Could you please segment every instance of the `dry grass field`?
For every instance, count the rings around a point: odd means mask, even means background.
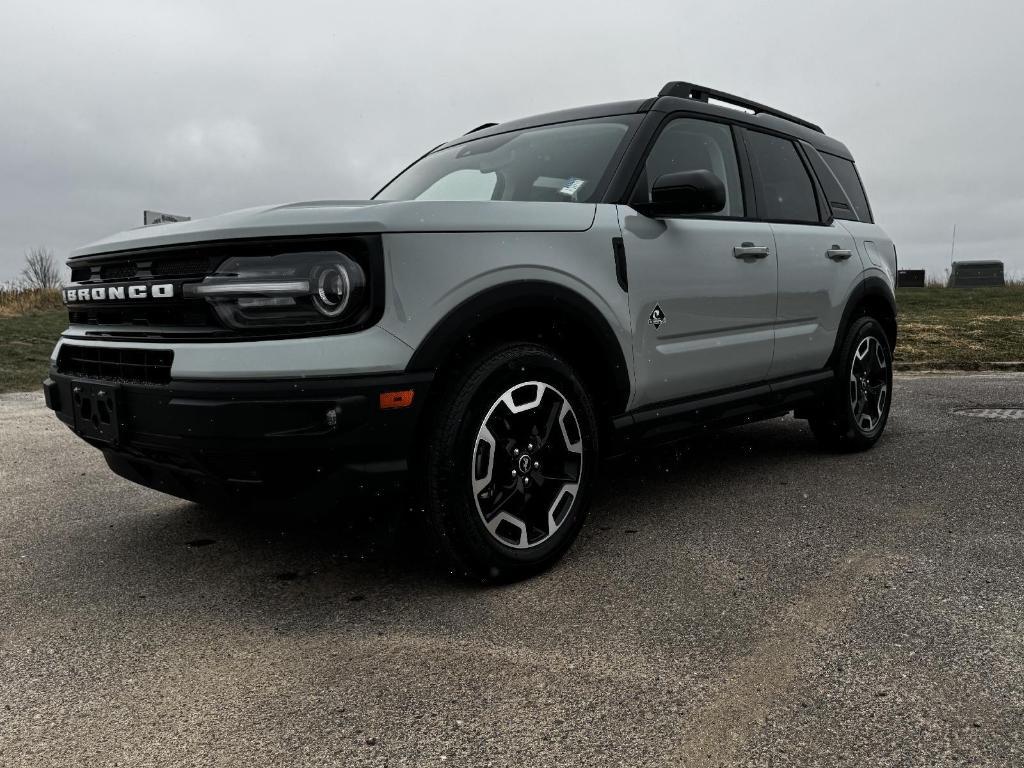
[[[895,357],[897,369],[902,362],[923,365],[934,362],[936,368],[983,369],[987,364],[1024,361],[1024,285],[1016,284],[1003,288],[950,289],[943,288],[899,289],[897,297],[900,315],[899,338]]]
[[[11,288],[0,286],[0,318],[6,318],[19,317],[30,313],[51,310],[59,310],[63,307],[59,291],[55,289],[33,289],[27,290]]]

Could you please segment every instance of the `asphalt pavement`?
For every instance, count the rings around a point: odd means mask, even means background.
[[[0,395],[0,765],[7,766],[676,766],[1024,765],[1024,418],[999,418],[1024,407],[1024,374],[899,376],[889,430],[873,451],[853,456],[822,453],[800,420],[772,420],[675,448],[647,452],[609,464],[588,523],[564,562],[537,579],[501,588],[466,585],[432,568],[409,529],[406,510],[362,500],[340,510],[210,511],[133,485],[110,474],[99,453],[79,441],[32,395]]]

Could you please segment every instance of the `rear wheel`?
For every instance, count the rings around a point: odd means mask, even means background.
[[[831,392],[821,410],[810,417],[809,424],[812,432],[823,445],[834,450],[851,451],[864,450],[874,445],[884,431],[890,410],[892,386],[892,361],[890,345],[884,329],[873,317],[861,317],[852,324],[842,345]]]
[[[425,481],[428,519],[444,553],[458,572],[485,580],[508,581],[526,577],[551,565],[568,549],[583,524],[597,462],[597,428],[591,401],[574,370],[551,350],[532,344],[509,344],[480,355],[449,379],[441,395],[425,449]]]

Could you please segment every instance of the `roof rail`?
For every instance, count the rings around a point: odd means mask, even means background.
[[[462,135],[468,135],[488,128],[493,127],[499,124],[494,122],[489,122],[480,125],[468,131]]]
[[[707,103],[710,98],[752,111],[756,114],[767,114],[802,126],[820,133],[824,133],[823,129],[817,125],[771,107],[730,94],[703,86],[681,81],[673,81],[666,84],[659,92],[659,96],[670,96],[691,99]]]

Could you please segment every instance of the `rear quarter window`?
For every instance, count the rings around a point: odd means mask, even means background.
[[[835,175],[853,206],[860,221],[867,222],[872,222],[873,220],[865,191],[854,163],[850,160],[826,153],[822,153],[823,159]]]
[[[838,219],[858,221],[859,217],[852,203],[834,173],[826,163],[816,149],[808,144],[804,144],[805,153],[820,184],[828,202],[834,218]]]

